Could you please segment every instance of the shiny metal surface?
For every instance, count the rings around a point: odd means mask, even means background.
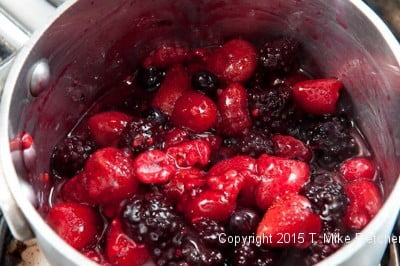
[[[46,89],[47,89],[49,84],[50,78],[50,68],[48,64],[47,60],[41,59],[32,66],[28,73],[29,86],[29,90],[32,96],[36,97]]]
[[[261,40],[270,35],[290,35],[304,43],[304,69],[321,76],[335,76],[341,79],[355,101],[356,112],[359,123],[381,167],[386,195],[385,204],[375,218],[363,231],[363,238],[358,238],[324,261],[319,265],[377,265],[384,251],[387,241],[371,244],[367,240],[374,236],[382,237],[390,233],[400,208],[400,185],[398,178],[400,171],[400,99],[399,44],[386,26],[363,2],[357,0],[313,1],[284,0],[264,1],[240,0],[231,1],[189,0],[176,1],[158,0],[150,1],[128,0],[99,0],[95,1],[70,1],[59,10],[52,23],[35,34],[18,56],[8,78],[4,92],[0,112],[0,161],[3,177],[15,200],[31,227],[50,262],[57,265],[89,265],[93,264],[61,240],[47,225],[35,209],[44,191],[39,185],[34,191],[26,181],[28,177],[35,185],[39,174],[47,169],[49,153],[54,144],[68,131],[79,117],[107,87],[119,69],[128,66],[133,67],[140,56],[162,42],[179,42],[194,46],[220,43],[231,36],[242,36],[250,39]],[[52,72],[49,89],[32,101],[27,92],[27,75],[33,64],[43,58],[47,59]],[[8,141],[23,130],[34,136],[36,161],[30,162],[23,151],[9,152]]]

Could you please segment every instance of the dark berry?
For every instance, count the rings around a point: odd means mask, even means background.
[[[239,152],[242,154],[248,155],[256,158],[260,156],[262,154],[273,154],[273,142],[270,136],[260,130],[253,130],[246,134],[245,134],[239,138]]]
[[[244,241],[238,246],[236,248],[234,252],[234,257],[233,266],[268,266],[277,265],[277,260],[276,256],[273,251],[256,246],[255,244],[248,241]]]
[[[227,244],[227,234],[224,226],[219,225],[218,223],[214,221],[207,218],[201,218],[194,221],[193,220],[193,225],[202,239],[208,246],[213,247],[222,248],[226,248]]]
[[[234,234],[245,235],[249,235],[255,233],[256,230],[259,223],[261,219],[257,212],[251,209],[245,208],[238,208],[232,215],[230,219],[229,226],[229,230]]]
[[[148,121],[152,122],[157,125],[164,125],[166,122],[166,118],[163,112],[159,109],[155,107],[151,107],[144,111],[144,116]]]
[[[273,71],[284,72],[286,73],[293,69],[297,59],[298,44],[292,40],[285,38],[266,42],[259,52],[259,63],[266,71],[271,72]]]
[[[130,148],[133,153],[137,154],[148,149],[158,148],[162,148],[165,132],[163,126],[155,124],[154,122],[149,121],[146,119],[140,118],[142,119],[137,119],[127,124],[125,128],[122,133],[121,140],[119,144],[120,147],[126,147]]]
[[[143,68],[139,69],[138,74],[138,82],[139,84],[145,91],[150,92],[156,91],[160,86],[165,76],[165,71],[158,69],[154,67],[151,67],[147,68]]]
[[[292,92],[290,88],[281,84],[271,88],[259,89],[250,89],[248,92],[249,96],[248,100],[249,104],[250,113],[257,126],[262,127],[267,127],[272,131],[278,133],[286,133],[287,129],[294,119],[294,110],[292,106]]]
[[[73,136],[73,135],[65,138],[54,148],[51,159],[51,168],[53,173],[57,176],[65,176],[69,177],[75,174],[83,168],[86,161],[89,157],[95,150],[95,145],[93,141],[89,139],[79,136]]]
[[[309,182],[302,187],[301,193],[309,199],[313,207],[315,212],[320,215],[321,219],[327,222],[333,222],[341,219],[345,215],[349,201],[347,197],[344,189],[342,185],[335,180],[332,173],[317,173],[312,175]]]
[[[212,73],[208,71],[197,71],[192,77],[192,85],[195,89],[205,93],[210,96],[214,96],[219,86],[219,80],[217,76]]]

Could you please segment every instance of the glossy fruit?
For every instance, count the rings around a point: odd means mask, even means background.
[[[173,45],[163,45],[152,52],[149,56],[145,58],[143,62],[143,66],[149,68],[147,67],[153,66],[159,68],[165,68],[175,64],[183,63],[190,55],[189,49],[183,46]]]
[[[85,204],[94,205],[94,201],[89,197],[88,193],[88,189],[85,185],[87,181],[86,180],[86,174],[84,171],[79,173],[70,179],[63,185],[60,193],[62,197],[62,199],[68,202],[84,203]]]
[[[202,140],[193,140],[180,143],[171,147],[166,150],[167,155],[172,159],[177,166],[182,167],[194,166],[196,165],[200,166],[204,166],[208,164],[210,160],[210,156],[211,152],[210,144],[206,141]]]
[[[275,154],[278,156],[287,158],[300,160],[306,162],[310,162],[312,155],[310,148],[306,144],[299,140],[291,136],[279,135],[274,135],[272,139],[273,139],[274,147]]]
[[[249,235],[254,233],[255,232],[260,221],[261,220],[259,214],[255,211],[251,209],[247,208],[239,208],[235,210],[235,211],[232,215],[229,222],[229,230],[236,235]]]
[[[138,82],[141,87],[147,92],[153,92],[159,89],[163,80],[164,80],[166,74],[164,70],[159,69],[153,66],[150,66],[146,68],[140,68],[138,72]]]
[[[165,147],[168,148],[182,142],[188,141],[190,140],[189,136],[189,132],[187,130],[179,128],[174,128],[167,133],[166,132],[165,139]]]
[[[344,162],[340,169],[341,176],[347,181],[354,181],[363,179],[368,180],[373,180],[375,176],[376,172],[376,168],[375,165],[371,159],[363,157],[358,157],[360,158],[354,158]]]
[[[172,179],[168,183],[164,185],[163,189],[167,197],[171,202],[176,203],[182,198],[184,193],[190,193],[191,190],[202,187],[206,184],[206,180],[204,177],[204,173],[199,170],[195,168],[181,168],[183,169],[178,169],[176,173]]]
[[[212,73],[208,71],[202,70],[204,71],[199,71],[195,73],[192,77],[192,87],[201,92],[202,92],[211,97],[216,95],[218,89],[220,84],[218,77],[216,76]]]
[[[286,38],[282,38],[271,41],[266,42],[260,50],[259,55],[259,60],[260,64],[266,71],[270,72],[274,71],[289,72],[293,67],[297,60],[298,44],[294,41],[290,39]]]

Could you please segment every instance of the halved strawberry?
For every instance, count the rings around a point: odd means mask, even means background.
[[[138,155],[135,159],[133,163],[133,168],[137,178],[141,182],[147,184],[160,184],[168,182],[172,178],[176,171],[176,168],[173,161],[169,158],[167,154],[162,151],[158,150],[150,150],[142,153]]]
[[[360,158],[353,158],[343,163],[343,164],[340,169],[340,173],[343,178],[347,181],[353,181],[363,179],[369,180],[373,180],[375,176],[376,172],[376,167],[374,163],[371,159],[363,157],[358,157]]]
[[[111,222],[108,233],[106,241],[106,246],[105,251],[107,258],[113,265],[124,266],[139,266],[143,265],[151,260],[150,254],[145,245],[136,243],[124,233],[122,229],[121,223],[117,218]]]
[[[299,161],[263,154],[257,161],[257,169],[258,173],[261,177],[261,181],[256,190],[256,202],[260,209],[265,210],[272,205],[274,201],[288,193],[298,193],[303,185],[306,183],[310,175],[310,168],[306,163]]]
[[[345,186],[345,190],[348,197],[350,201],[350,205],[348,206],[346,214],[344,218],[345,224],[350,228],[356,230],[360,230],[364,228],[372,219],[378,212],[382,205],[382,199],[381,194],[377,187],[373,182],[365,180],[360,180],[349,183]]]
[[[104,147],[108,146],[112,146],[116,147],[119,141],[123,130],[129,121],[130,122],[133,118],[126,114],[119,112],[110,111],[96,114],[89,118],[88,122],[88,126],[92,136],[98,146]]]
[[[167,72],[165,78],[155,96],[152,102],[153,106],[158,108],[162,111],[169,116],[171,116],[176,102],[183,94],[187,90],[190,88],[190,80],[188,75],[186,71],[182,65],[173,65]]]
[[[210,156],[211,152],[210,144],[206,141],[202,140],[193,140],[180,143],[167,149],[166,153],[175,163],[179,167],[185,167],[198,165],[200,166],[204,166],[208,164],[210,160]]]
[[[296,103],[304,110],[309,113],[318,115],[329,114],[334,112],[336,105],[336,103],[339,97],[339,92],[342,87],[342,84],[340,80],[331,78],[333,79],[327,79],[309,80],[296,83],[293,89],[293,96]]]
[[[274,147],[275,155],[282,157],[301,160],[308,163],[311,159],[312,155],[310,148],[306,144],[299,140],[291,136],[279,135],[274,135],[273,138]]]
[[[179,64],[184,62],[191,55],[190,50],[186,47],[182,46],[176,45],[163,45],[155,50],[151,52],[151,54],[144,59],[143,64],[145,68],[152,66],[159,68],[165,68],[170,66],[174,64]]]
[[[321,221],[319,215],[312,213],[311,204],[306,197],[295,194],[289,194],[278,200],[268,209],[258,227],[257,232],[257,236],[264,238],[267,237],[269,241],[263,241],[264,245],[271,247],[286,247],[307,248],[318,235],[321,231]]]

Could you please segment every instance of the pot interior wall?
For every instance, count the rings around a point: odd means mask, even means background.
[[[179,1],[161,0],[146,1],[128,0],[79,1],[53,24],[40,40],[28,59],[14,93],[10,116],[11,125],[10,138],[22,131],[28,131],[34,138],[35,153],[28,157],[26,152],[15,156],[19,173],[35,184],[39,196],[43,191],[38,175],[48,170],[51,148],[69,131],[79,118],[94,102],[102,94],[113,89],[113,83],[122,69],[129,69],[133,72],[142,55],[161,43],[176,42],[191,46],[220,44],[234,35],[260,42],[274,36],[291,35],[302,43],[304,51],[304,68],[317,76],[334,76],[341,79],[354,100],[358,122],[372,149],[383,172],[385,191],[390,192],[399,172],[400,162],[399,155],[400,113],[398,64],[387,45],[370,22],[348,1],[254,0],[183,0]],[[37,98],[28,97],[26,75],[30,66],[37,60],[43,58],[48,59],[52,74],[51,86]]]

